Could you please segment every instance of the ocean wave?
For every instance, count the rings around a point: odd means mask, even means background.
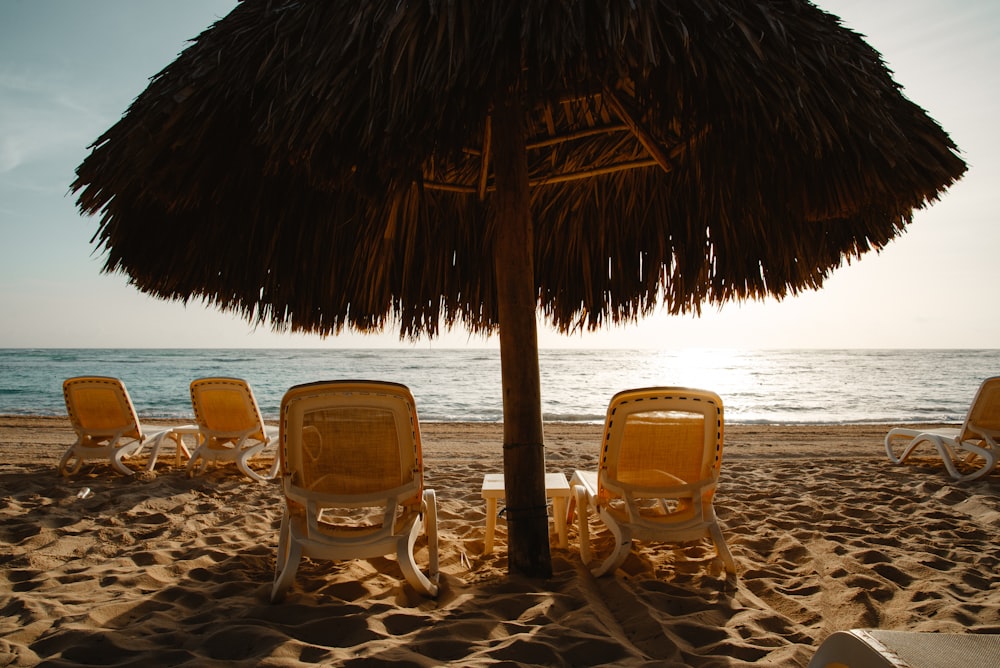
[[[543,412],[543,421],[548,422],[575,423],[603,423],[605,418],[605,414],[571,413]]]

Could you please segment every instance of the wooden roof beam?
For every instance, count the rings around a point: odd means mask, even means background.
[[[607,174],[659,165],[659,162],[652,159],[632,161],[561,174],[528,180],[530,187],[560,183],[588,178]]]
[[[617,132],[631,131],[631,128],[625,123],[616,125],[597,127],[593,127],[562,135],[558,135],[535,141],[528,142],[526,146],[527,151],[577,140],[592,136]]]
[[[639,124],[638,120],[630,113],[614,91],[608,90],[605,94],[605,99],[607,103],[619,116],[654,160],[666,172],[670,172],[672,168],[669,156],[650,134]]]
[[[529,180],[529,186],[533,187],[573,181],[617,172],[662,165],[658,161],[651,159],[644,159],[620,163],[589,169],[563,173]],[[468,194],[476,194],[480,192],[477,186],[466,185],[425,180],[422,185],[425,189]],[[495,191],[495,186],[489,184],[482,193]]]
[[[484,137],[478,184],[478,194],[481,201],[485,199],[489,173],[490,151],[492,131],[491,124],[492,115],[487,115],[484,125]]]

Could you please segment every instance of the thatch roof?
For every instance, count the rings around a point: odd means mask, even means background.
[[[102,216],[96,242],[106,253],[106,271],[124,271],[141,290],[170,299],[199,298],[277,327],[331,334],[346,326],[368,331],[393,322],[404,335],[436,332],[440,322],[491,332],[497,325],[491,230],[496,224],[489,136],[492,103],[516,79],[525,108],[538,305],[564,331],[635,319],[661,303],[676,314],[712,304],[817,288],[840,263],[882,246],[905,228],[914,210],[935,199],[966,170],[949,137],[922,109],[902,96],[876,51],[830,16],[804,0],[510,1],[499,2],[244,0],[155,77],[119,122],[97,140],[73,184],[82,211]]]

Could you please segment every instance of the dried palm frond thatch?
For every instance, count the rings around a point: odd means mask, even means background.
[[[404,335],[436,332],[440,322],[491,331],[497,325],[492,272],[482,270],[491,250],[493,180],[489,152],[490,110],[498,89],[498,67],[513,49],[521,55],[538,291],[541,307],[562,330],[633,319],[663,302],[672,313],[697,310],[700,304],[815,289],[842,260],[882,246],[903,229],[914,209],[935,198],[965,170],[948,137],[921,109],[901,95],[874,49],[807,2],[552,2],[445,3],[246,1],[200,37],[155,79],[117,124],[99,138],[74,183],[82,211],[103,215],[97,241],[107,252],[107,270],[126,272],[140,289],[165,298],[200,297],[253,318],[298,330],[334,333],[346,324],[365,331],[395,321]]]

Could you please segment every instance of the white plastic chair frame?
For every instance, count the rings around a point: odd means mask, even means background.
[[[958,666],[965,668],[995,668],[1000,665],[1000,634],[907,631],[882,629],[853,629],[835,632],[824,640],[809,663],[807,668],[938,668]]]
[[[571,482],[574,497],[568,513],[568,522],[572,522],[575,505],[582,562],[588,565],[592,561],[587,511],[591,505],[614,536],[615,546],[611,555],[592,571],[595,576],[611,573],[621,566],[631,551],[633,540],[680,543],[710,537],[726,571],[735,576],[736,566],[714,512],[713,499],[720,469],[723,440],[723,408],[721,399],[715,393],[689,388],[663,387],[623,391],[614,396],[608,408],[599,471],[576,471]],[[660,480],[653,484],[632,484],[618,477],[618,464],[629,419],[643,414],[666,414],[679,416],[683,419],[701,418],[701,455],[699,480],[686,481],[665,470],[649,471]],[[671,448],[671,427],[669,422],[655,428],[663,434],[657,436],[657,447]],[[655,515],[643,511],[638,503],[642,500],[653,501],[660,511]],[[612,509],[612,503],[619,503],[625,508]]]
[[[988,378],[981,384],[971,404],[964,423],[960,428],[948,427],[929,429],[920,429],[901,427],[890,429],[884,440],[887,457],[893,464],[903,464],[920,445],[927,444],[933,446],[951,477],[960,482],[972,481],[987,475],[997,466],[1000,451],[1000,376]],[[956,464],[961,461],[973,471],[964,474]],[[901,452],[897,455],[895,450],[901,446]]]
[[[125,465],[124,460],[137,455],[148,442],[158,451],[161,439],[169,437],[174,439],[180,449],[187,450],[182,442],[166,428],[146,433],[140,422],[129,394],[123,382],[117,378],[98,376],[82,376],[66,379],[63,384],[63,392],[69,418],[78,438],[65,452],[58,465],[58,469],[63,476],[67,477],[78,473],[86,460],[107,460],[115,470],[125,475],[132,475],[137,472]]]
[[[199,430],[199,445],[192,454],[186,468],[188,476],[199,475],[205,471],[210,462],[234,462],[243,474],[259,482],[266,482],[276,477],[279,464],[277,454],[271,468],[266,476],[262,476],[250,467],[249,461],[272,443],[277,443],[279,429],[275,426],[268,426],[264,422],[251,388],[244,379],[219,377],[195,379],[190,385],[191,400]]]
[[[281,412],[281,478],[285,499],[271,601],[280,601],[293,582],[302,557],[341,560],[376,557],[394,552],[406,581],[417,591],[431,597],[438,595],[438,546],[436,496],[434,490],[424,489],[419,426],[413,398],[405,385],[367,381],[333,381],[294,386],[283,397]],[[323,444],[323,430],[337,435],[336,424],[353,411],[360,411],[354,415],[381,415],[383,435],[393,443],[375,444],[374,449],[384,445],[383,453],[394,451],[397,462],[388,456],[378,462],[356,442]],[[324,521],[324,510],[383,507],[380,524],[375,526],[337,525]],[[415,541],[426,530],[429,563],[426,576],[416,565],[414,551]],[[397,470],[398,485],[386,487],[382,477],[365,475],[366,455],[374,470]],[[352,420],[352,428],[364,438],[368,423],[362,419]],[[356,455],[355,467],[346,461]]]

